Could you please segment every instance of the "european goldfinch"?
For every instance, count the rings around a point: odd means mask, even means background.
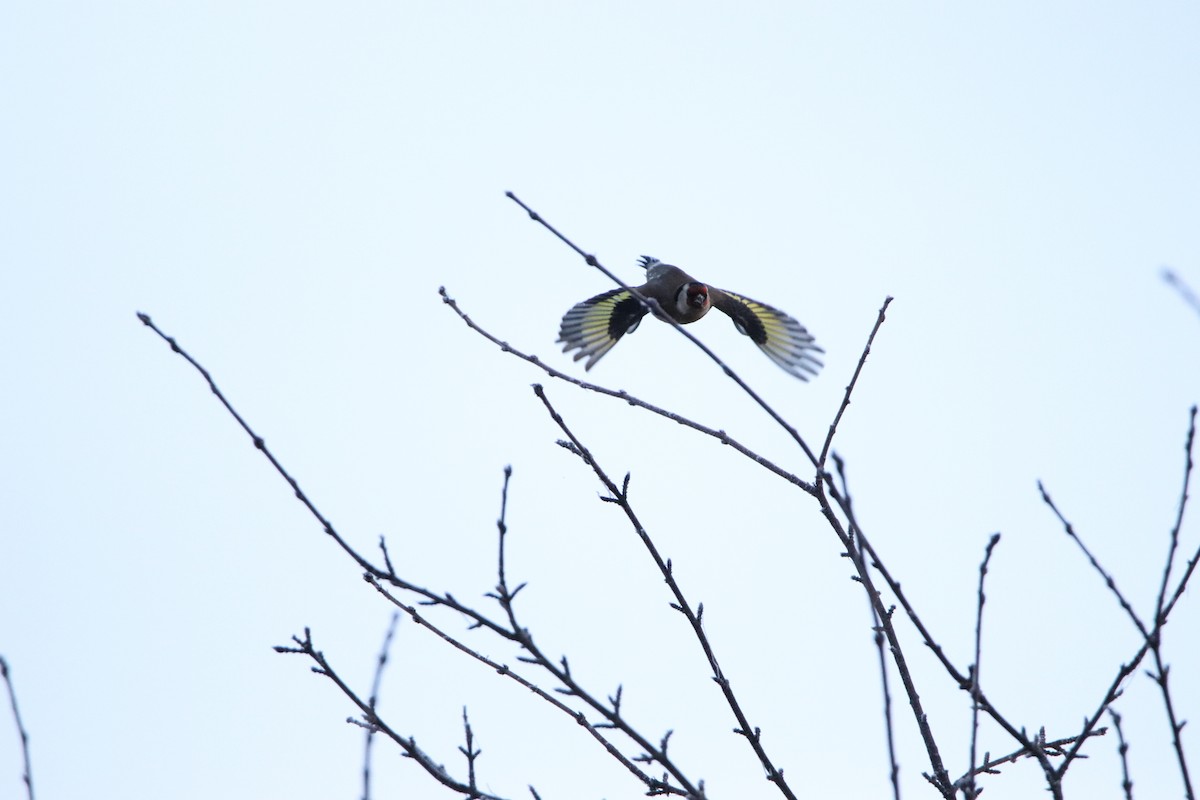
[[[655,300],[661,313],[681,324],[691,323],[703,317],[711,307],[716,307],[732,319],[737,330],[749,337],[773,361],[790,374],[804,381],[816,375],[823,363],[816,355],[824,352],[804,326],[790,316],[768,305],[699,282],[677,267],[664,263],[653,257],[643,256],[638,264],[646,270],[647,281],[635,290],[644,297]],[[584,368],[588,370],[626,334],[633,333],[648,310],[627,290],[618,288],[597,295],[574,306],[562,318],[558,342],[564,343],[563,352],[578,350],[573,360],[588,358]]]

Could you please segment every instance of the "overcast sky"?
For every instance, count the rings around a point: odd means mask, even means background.
[[[553,342],[564,310],[612,285],[503,196],[510,189],[631,283],[644,253],[799,317],[826,350],[826,370],[808,385],[784,374],[716,314],[691,328],[818,447],[885,296],[895,297],[837,439],[863,526],[957,665],[970,664],[979,562],[989,535],[1003,534],[989,571],[982,672],[986,692],[1014,723],[1058,737],[1075,733],[1139,643],[1138,633],[1037,493],[1039,478],[1142,615],[1150,619],[1182,483],[1188,409],[1200,399],[1200,318],[1160,276],[1167,267],[1200,290],[1200,10],[1192,3],[817,4],[613,3],[84,3],[14,1],[0,7],[0,641],[14,673],[41,798],[358,798],[362,731],[343,722],[355,709],[300,658],[271,651],[305,627],[343,675],[366,693],[390,612],[188,366],[135,318],[142,310],[199,359],[341,533],[370,557],[381,534],[405,577],[491,611],[502,468],[511,463],[509,573],[534,636],[602,697],[624,684],[624,711],[654,740],[672,728],[671,754],[717,798],[774,797],[641,545],[586,466],[554,444],[560,433],[528,386],[536,380],[611,475],[631,474],[634,505],[693,602],[701,601],[718,656],[770,751],[800,796],[883,798],[889,791],[878,670],[864,595],[813,500],[727,448],[633,407],[551,380],[469,331],[436,295],[442,285],[481,326],[566,372],[584,374]],[[464,704],[477,737],[481,786],[504,797],[633,798],[643,791],[571,721],[405,620],[381,689],[380,713],[458,776]],[[713,364],[668,327],[648,320],[587,375],[718,429],[807,478],[805,457]],[[1139,673],[1121,698],[1136,797],[1183,796],[1156,687]],[[966,771],[970,706],[905,622],[899,628],[950,773]],[[1200,612],[1190,590],[1164,637],[1180,716],[1200,715]],[[1068,797],[1120,797],[1115,736],[1094,740],[1067,777]],[[382,740],[376,748],[376,796],[449,796]],[[933,797],[917,729],[899,695],[895,715],[904,797]],[[1023,763],[984,780],[991,799],[1040,797],[1040,771]],[[14,726],[0,720],[0,797],[20,797],[20,756]],[[498,660],[516,666],[516,652],[451,615],[440,622]],[[1015,748],[1003,731],[985,723],[980,748],[998,755]],[[1183,525],[1183,553],[1200,544],[1195,512]],[[1200,746],[1190,725],[1183,734],[1196,772]]]

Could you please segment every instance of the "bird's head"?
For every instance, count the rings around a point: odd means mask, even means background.
[[[685,284],[681,287],[676,296],[676,320],[683,323],[693,322],[706,314],[710,307],[709,287],[702,283],[693,281]]]

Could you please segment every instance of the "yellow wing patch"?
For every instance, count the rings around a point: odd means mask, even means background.
[[[713,292],[713,304],[732,318],[738,331],[748,336],[773,361],[786,371],[803,381],[818,373],[823,364],[817,354],[824,352],[804,326],[791,316],[769,305],[724,290]]]
[[[563,343],[563,352],[578,351],[574,356],[575,361],[587,358],[584,370],[588,370],[619,341],[622,336],[635,330],[647,311],[627,290],[617,288],[593,297],[574,306],[562,318],[558,342]]]

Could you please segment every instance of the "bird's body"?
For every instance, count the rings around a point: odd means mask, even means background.
[[[640,263],[647,273],[647,282],[634,288],[639,295],[655,302],[657,315],[667,317],[683,325],[701,319],[713,306],[732,318],[738,331],[750,337],[768,357],[792,375],[804,380],[817,373],[822,364],[816,354],[823,352],[803,325],[788,315],[770,306],[699,282],[677,267],[644,255]],[[588,370],[626,334],[634,331],[648,310],[629,290],[618,288],[595,296],[572,307],[561,321],[559,342],[564,343],[564,353],[576,349],[575,360],[588,359],[584,368]]]

